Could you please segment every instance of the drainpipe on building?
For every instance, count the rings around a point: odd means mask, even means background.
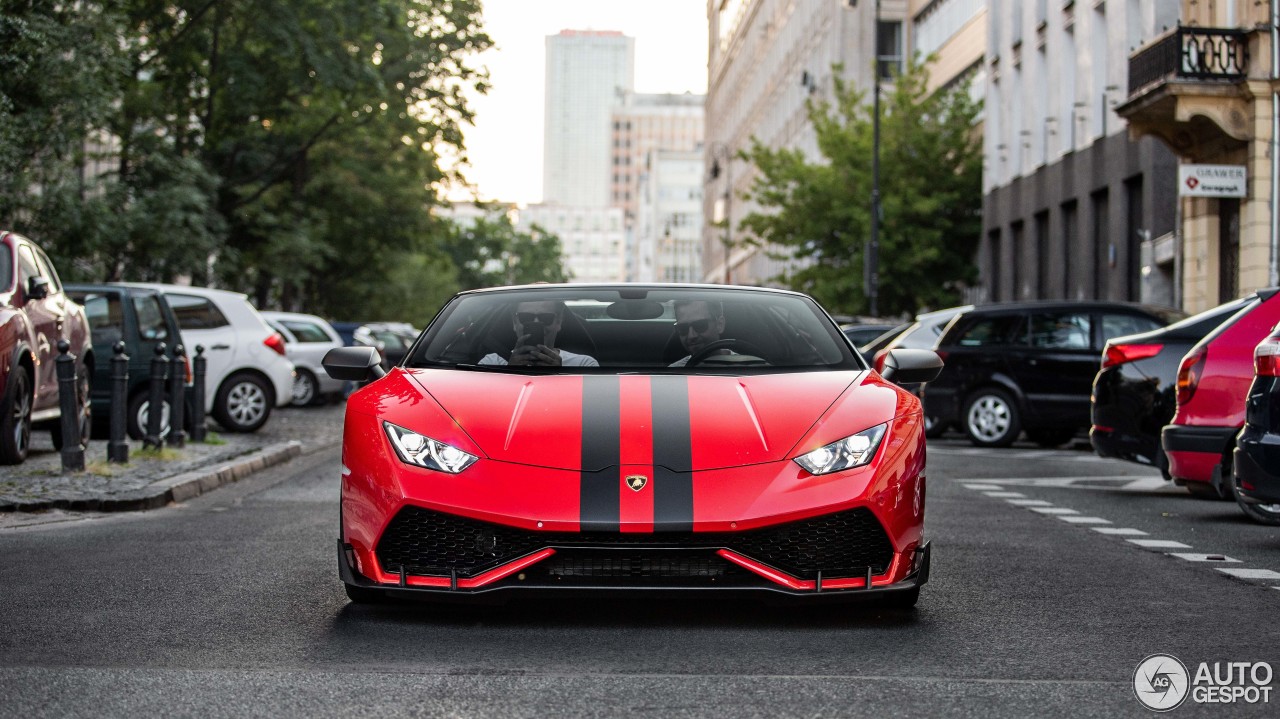
[[[1270,146],[1271,172],[1270,193],[1270,249],[1269,286],[1280,286],[1280,219],[1276,215],[1280,208],[1280,156],[1278,142],[1280,138],[1280,95],[1275,86],[1280,77],[1280,49],[1276,46],[1280,35],[1280,6],[1276,0],[1270,0],[1270,35],[1272,64],[1271,68],[1272,92],[1272,116]]]

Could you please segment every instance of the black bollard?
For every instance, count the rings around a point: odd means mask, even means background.
[[[146,432],[144,439],[144,447],[159,449],[162,445],[162,435],[161,435],[165,389],[169,363],[165,357],[166,345],[162,342],[155,347],[155,354],[151,362],[151,371],[148,404],[148,418]]]
[[[69,353],[70,344],[65,340],[59,340],[57,344],[59,355],[55,361],[55,368],[58,384],[62,441],[61,454],[62,472],[85,471],[84,447],[81,443],[81,397],[78,398],[75,356]],[[88,402],[90,398],[86,397],[82,400]]]
[[[185,351],[182,344],[178,344],[173,348],[170,372],[169,406],[170,410],[170,430],[167,436],[167,445],[176,448],[181,448],[185,446],[186,434],[183,427],[186,387],[186,374]]]
[[[127,440],[127,390],[129,357],[125,353],[125,342],[119,341],[113,346],[113,356],[110,361],[111,369],[111,392],[110,431],[107,453],[108,462],[124,464],[128,462],[129,446]]]
[[[207,359],[203,356],[204,350],[203,345],[196,345],[196,355],[193,361],[192,406],[192,431],[190,437],[193,442],[204,442],[206,438],[205,417],[205,381],[207,370]]]

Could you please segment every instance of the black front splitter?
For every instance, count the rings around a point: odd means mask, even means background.
[[[514,599],[596,597],[652,599],[685,599],[710,596],[727,599],[755,599],[772,603],[806,605],[834,603],[884,602],[919,589],[929,580],[931,543],[927,542],[917,550],[914,571],[902,581],[889,586],[866,588],[811,590],[794,590],[771,583],[756,586],[694,587],[629,585],[515,583],[505,580],[478,589],[460,590],[432,587],[397,586],[372,582],[354,570],[348,557],[349,547],[339,540],[337,549],[340,579],[346,584],[360,589],[380,592],[387,598],[467,604],[504,604]]]

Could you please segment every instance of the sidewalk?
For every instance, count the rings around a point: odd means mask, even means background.
[[[85,453],[86,472],[62,474],[60,453],[54,450],[48,432],[32,432],[32,446],[27,460],[20,465],[0,466],[0,511],[34,512],[55,509],[79,511],[126,511],[150,509],[185,500],[297,456],[340,443],[344,405],[309,408],[276,408],[267,424],[255,434],[237,434],[218,431],[216,423],[210,421],[210,443],[188,443],[180,450],[167,448],[160,454],[142,451],[142,443],[130,441],[129,464],[119,465],[106,463],[106,440],[93,440]]]

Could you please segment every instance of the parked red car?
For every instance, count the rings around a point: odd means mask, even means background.
[[[4,388],[0,402],[0,464],[18,464],[26,459],[32,426],[47,426],[53,434],[55,446],[61,447],[61,417],[55,364],[58,342],[65,339],[77,361],[80,442],[87,442],[91,428],[89,394],[93,363],[89,326],[83,308],[67,297],[52,264],[44,252],[31,240],[11,232],[0,231],[0,387]]]
[[[1256,522],[1274,526],[1280,525],[1280,323],[1254,351],[1255,376],[1247,395],[1245,425],[1237,437],[1233,460],[1234,487],[1237,501],[1244,513]]]
[[[1175,480],[1196,494],[1228,498],[1232,496],[1231,465],[1236,436],[1245,421],[1245,399],[1254,375],[1254,349],[1280,320],[1280,288],[1271,288],[1254,293],[1244,307],[1195,345],[1182,360],[1177,379],[1177,409],[1173,421],[1162,429],[1161,442],[1168,459],[1169,472]]]

